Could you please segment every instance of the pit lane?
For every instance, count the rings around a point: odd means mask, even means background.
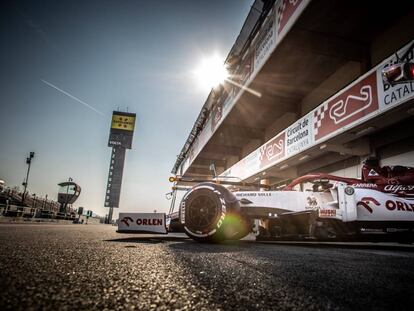
[[[400,249],[384,248],[384,243],[368,244],[342,243],[319,243],[295,244],[291,242],[256,242],[249,240],[218,245],[197,243],[180,234],[164,235],[147,235],[117,234],[114,227],[101,225],[1,224],[0,229],[0,291],[0,308],[17,310],[38,309],[54,310],[61,309],[173,310],[177,309],[212,310],[331,309],[347,310],[351,309],[408,310],[413,306],[414,272],[414,253],[411,246],[402,245]]]

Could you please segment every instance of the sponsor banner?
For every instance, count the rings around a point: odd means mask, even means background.
[[[167,234],[166,225],[165,213],[120,213],[118,221],[118,232],[122,232],[126,233],[131,232],[143,232],[160,233]]]
[[[116,111],[114,111],[112,118],[109,138],[108,145],[110,147],[116,146],[120,146],[128,149],[132,149],[132,143],[135,124],[136,114]]]
[[[252,76],[253,70],[253,56],[252,52],[248,51],[246,56],[242,59],[241,64],[239,68],[237,76],[239,81],[237,81],[239,84],[244,85],[248,85],[247,81],[251,81],[248,79]]]
[[[233,166],[225,171],[219,176],[226,177],[231,177],[235,176],[241,179],[245,179],[259,171],[261,167],[261,161],[260,152],[257,150],[255,150]],[[234,179],[229,179],[230,181],[234,181]]]
[[[283,159],[286,155],[285,150],[285,132],[282,132],[264,145],[254,151],[241,160],[221,174],[220,176],[225,177],[231,176],[232,177],[237,177],[241,179],[245,179],[251,176],[260,171],[260,170],[278,162]]]
[[[272,53],[276,46],[276,26],[274,10],[273,10],[269,13],[266,20],[259,33],[253,45],[255,46],[254,61],[254,69],[258,71],[267,59],[270,54]]]
[[[210,137],[212,131],[211,128],[211,121],[210,123],[208,119],[205,124],[205,126],[203,130],[198,137],[200,141],[200,145],[203,146],[207,143]],[[201,150],[201,147],[200,148]]]
[[[243,178],[250,176],[256,172],[260,169],[261,162],[260,153],[256,152],[253,152],[244,158],[236,168],[235,172],[237,175],[235,176],[240,176]]]
[[[190,160],[188,156],[187,156],[183,162],[182,163],[180,171],[180,175],[184,175],[185,171],[186,172],[190,165]]]
[[[354,124],[377,111],[379,107],[378,103],[377,88],[377,81],[375,73],[372,73],[328,100],[318,107],[313,112],[315,142],[328,135],[332,135],[336,132],[343,129],[346,125]]]
[[[286,153],[285,148],[285,141],[286,139],[285,130],[259,148],[260,158],[260,168],[268,167],[269,165],[274,164],[285,157]]]
[[[216,127],[219,123],[222,117],[223,113],[223,107],[221,102],[218,103],[218,104],[214,106],[212,113],[211,124],[211,132],[215,132],[214,131]]]
[[[196,156],[195,151],[196,150],[197,150],[199,139],[195,139],[194,143],[193,144],[188,153],[188,156],[189,164],[192,163]]]
[[[337,214],[337,210],[335,209],[320,209],[319,212],[319,217],[324,218],[329,218],[333,217],[335,218]]]
[[[112,117],[111,128],[114,129],[118,129],[128,131],[132,131],[134,130],[135,122],[135,114],[130,114],[124,113],[120,114],[120,112],[114,112]]]
[[[232,89],[230,90],[223,104],[223,112],[226,116],[229,109],[234,98]]]
[[[245,179],[259,172],[263,169],[287,159],[292,156],[318,144],[341,132],[356,126],[394,107],[414,98],[414,90],[413,83],[398,84],[393,86],[385,85],[382,79],[381,70],[392,63],[397,61],[397,57],[393,55],[371,70],[343,90],[326,101],[259,148],[251,153],[260,156],[259,169],[249,162],[250,167],[242,167],[245,163],[243,159],[225,172],[226,176],[231,176]],[[414,50],[407,50],[414,40],[397,52],[400,59],[414,61]],[[285,143],[283,152],[282,149],[281,140]],[[238,175],[239,172],[250,173],[248,174]],[[300,135],[298,131],[303,131]]]
[[[252,153],[245,157],[243,163],[243,177],[246,178],[250,176],[259,170],[261,166],[261,160],[260,153],[258,152],[252,152]]]
[[[395,64],[399,62],[414,62],[414,49],[413,40],[405,46],[383,62],[381,64],[377,69],[376,72],[378,83],[378,92],[380,100],[380,109],[385,110],[398,105],[414,97],[414,82],[398,84],[392,86],[382,80],[382,70],[387,67],[391,65]],[[412,45],[409,51],[410,45]]]
[[[308,114],[297,121],[285,130],[286,134],[286,155],[289,156],[299,153],[314,144],[313,133],[312,134],[313,128],[313,123],[312,114]]]
[[[299,16],[303,11],[305,7],[309,4],[310,0],[279,0],[276,5],[276,26],[278,37],[279,42],[282,38],[290,29],[296,21]]]
[[[354,188],[363,189],[372,189],[380,191],[384,193],[386,193],[392,196],[404,197],[407,199],[413,200],[414,202],[414,185],[403,184],[380,184],[380,185],[369,183],[361,183],[359,184],[354,184],[353,186]]]

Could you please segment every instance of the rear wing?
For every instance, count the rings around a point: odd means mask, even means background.
[[[118,221],[118,233],[152,233],[167,234],[166,221],[166,213],[120,213]]]

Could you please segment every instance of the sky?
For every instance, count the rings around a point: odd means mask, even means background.
[[[74,207],[81,206],[103,216],[109,211],[103,207],[111,149],[107,147],[112,110],[135,112],[137,116],[132,150],[127,150],[119,211],[144,212],[167,212],[171,203],[164,197],[171,187],[168,178],[177,157],[208,95],[208,90],[197,85],[193,72],[202,59],[216,53],[224,57],[228,54],[240,31],[253,0],[221,0],[155,1],[122,0],[72,1],[2,1],[0,5],[0,136],[0,177],[11,187],[22,184],[27,168],[25,161],[31,150],[35,152],[29,179],[28,191],[42,197],[57,198],[58,183],[66,180],[70,177],[82,187],[82,192]]]

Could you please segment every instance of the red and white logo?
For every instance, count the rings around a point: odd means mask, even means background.
[[[335,217],[336,215],[336,209],[320,209],[319,212],[319,217],[323,218],[324,217]]]
[[[280,34],[282,30],[283,30],[290,18],[296,10],[299,5],[302,1],[303,0],[282,0],[280,5],[277,11],[277,16],[278,34]]]
[[[264,167],[272,163],[274,163],[285,156],[285,132],[283,132],[279,134],[279,135],[272,139],[260,148],[260,167]]]
[[[325,136],[350,124],[355,123],[360,119],[378,110],[378,98],[376,88],[376,75],[373,73],[330,100],[324,103],[314,111],[314,127],[315,141]]]
[[[354,96],[356,95],[348,95],[345,101],[342,99],[337,102],[333,104],[329,111],[329,116],[334,122],[336,124],[342,123],[356,114],[368,108],[372,103],[372,91],[371,86],[367,85],[361,87],[360,91],[360,95]],[[356,105],[356,107],[354,110],[351,106]]]
[[[373,212],[373,203],[374,205],[375,206],[380,206],[380,203],[375,199],[371,197],[363,197],[357,204],[358,207],[364,207],[368,212],[372,214]]]
[[[372,177],[376,176],[380,176],[379,175],[374,169],[371,169],[368,174],[368,176]]]
[[[125,217],[120,221],[122,222],[128,227],[131,225],[128,223],[132,223],[133,221],[134,220],[130,217]]]

